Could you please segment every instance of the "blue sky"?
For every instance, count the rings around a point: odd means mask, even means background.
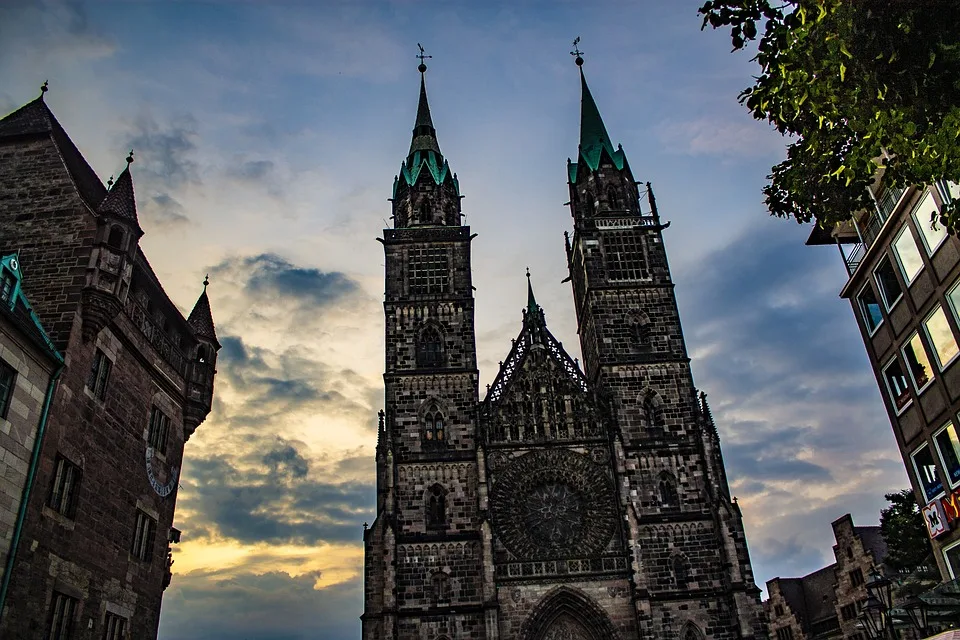
[[[570,229],[564,162],[577,151],[580,85],[569,51],[574,37],[581,36],[587,77],[613,141],[622,143],[638,180],[652,181],[662,216],[672,222],[665,236],[696,382],[708,395],[720,428],[732,488],[742,504],[757,581],[812,572],[831,560],[831,520],[851,511],[857,524],[876,524],[884,493],[908,485],[848,302],[837,297],[845,272],[835,249],[803,246],[808,229],[767,216],[760,192],[767,172],[783,155],[784,141],[736,103],[754,70],[747,54],[731,55],[725,34],[700,31],[696,2],[542,2],[478,3],[399,0],[385,3],[127,2],[0,4],[0,113],[34,99],[43,80],[51,81],[46,100],[103,180],[122,169],[130,146],[146,253],[175,301],[186,309],[207,272],[222,349],[214,411],[188,444],[176,514],[183,536],[161,617],[161,638],[342,639],[359,637],[361,523],[372,520],[374,427],[382,399],[382,247],[375,241],[389,216],[390,186],[409,145],[418,94],[417,42],[432,55],[426,80],[440,145],[460,181],[468,223],[478,235],[473,247],[481,385],[491,382],[520,324],[528,265],[551,328],[574,355],[579,355],[569,286],[564,279],[563,231]]]

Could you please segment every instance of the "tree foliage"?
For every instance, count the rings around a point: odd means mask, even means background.
[[[960,183],[960,1],[950,0],[707,0],[699,10],[705,27],[730,28],[734,52],[755,45],[760,72],[753,85],[742,92],[739,98],[756,119],[769,121],[781,134],[792,138],[785,160],[773,168],[764,192],[771,215],[829,226],[847,220],[856,211],[873,206],[867,188],[882,167],[884,185],[894,186],[930,184],[941,178]],[[956,205],[948,207],[940,221],[954,232],[960,230]]]
[[[891,505],[882,510],[880,516],[881,533],[888,547],[885,562],[889,567],[899,572],[911,572],[927,564],[933,551],[923,518],[912,489],[904,489],[899,492],[884,495]]]

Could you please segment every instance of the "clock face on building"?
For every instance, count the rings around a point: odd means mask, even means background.
[[[567,450],[542,450],[526,454],[507,463],[494,473],[490,504],[496,531],[500,539],[516,557],[527,559],[585,557],[602,551],[612,536],[616,523],[616,508],[613,484],[603,466],[595,464],[589,457]]]
[[[167,496],[173,491],[176,486],[179,473],[179,467],[171,467],[165,475],[164,482],[162,482],[154,468],[155,463],[155,450],[149,446],[146,449],[146,454],[145,459],[147,476],[153,489],[159,496],[163,498]]]

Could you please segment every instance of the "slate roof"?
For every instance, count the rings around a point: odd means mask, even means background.
[[[606,153],[618,170],[622,170],[627,165],[626,156],[621,147],[614,148],[588,86],[581,67],[580,71],[581,85],[581,108],[580,141],[578,153],[578,162],[568,164],[569,181],[574,184],[577,179],[577,171],[580,164],[584,163],[591,171],[595,171],[599,166],[603,153]]]
[[[219,343],[217,339],[215,327],[209,302],[205,286],[203,291],[197,301],[187,320],[188,323],[197,335],[210,339],[219,347]]]
[[[836,591],[834,587],[836,580],[836,564],[832,564],[801,578],[802,582],[808,620],[812,624],[837,615],[835,607],[837,600]]]
[[[430,176],[438,186],[450,178],[457,193],[459,196],[459,184],[456,175],[451,172],[449,165],[441,153],[433,124],[426,93],[424,76],[421,74],[420,94],[417,115],[410,148],[407,158],[402,162],[400,171],[394,183],[393,196],[396,197],[398,187],[401,181],[411,186],[415,185],[421,175]]]
[[[854,526],[854,533],[859,537],[864,548],[872,553],[875,564],[880,564],[885,560],[887,553],[887,544],[883,537],[880,526],[874,525],[872,526]]]
[[[49,135],[56,146],[82,198],[94,210],[106,197],[107,191],[100,179],[87,162],[45,103],[41,96],[13,112],[0,120],[0,140],[18,137]]]
[[[118,176],[116,181],[97,208],[98,213],[109,214],[132,222],[139,228],[135,197],[134,187],[129,165]]]

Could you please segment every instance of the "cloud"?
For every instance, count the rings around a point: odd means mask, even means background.
[[[275,163],[268,160],[249,160],[247,161],[241,161],[237,164],[229,166],[226,171],[227,175],[234,178],[245,181],[260,182],[273,173],[275,169]]]
[[[160,193],[154,192],[151,198],[138,198],[140,205],[138,209],[138,214],[142,220],[147,220],[158,227],[171,227],[184,225],[190,222],[181,203],[167,193]]]
[[[226,259],[211,269],[216,274],[232,273],[234,276],[245,277],[244,292],[257,299],[286,298],[289,302],[316,307],[328,306],[359,290],[358,284],[341,272],[324,272],[315,268],[297,267],[279,255],[267,253],[252,256]]]
[[[352,640],[358,636],[359,623],[357,619],[362,611],[362,588],[360,582],[356,580],[317,590],[313,588],[319,573],[309,573],[293,577],[278,570],[260,574],[247,572],[234,575],[219,575],[215,572],[196,572],[183,576],[177,575],[165,593],[160,625],[160,637],[181,640],[206,640],[212,638],[243,638],[251,640],[311,640],[318,637],[327,640]]]
[[[775,153],[782,153],[786,142],[781,138],[770,135],[769,128],[759,122],[730,120],[710,116],[684,121],[668,120],[661,122],[658,128],[661,141],[665,147],[674,151],[696,156],[718,156],[765,157]]]
[[[306,448],[276,436],[247,436],[242,453],[228,457],[217,455],[194,459],[189,464],[189,489],[181,499],[182,507],[197,515],[190,520],[222,537],[229,538],[245,544],[267,542],[274,544],[315,545],[325,542],[357,541],[363,522],[372,522],[375,488],[368,476],[366,484],[353,481],[338,482],[322,470],[332,462],[325,456],[311,457]]]
[[[185,184],[200,183],[199,166],[191,157],[196,148],[196,141],[198,134],[198,123],[191,114],[181,114],[173,117],[174,122],[163,124],[158,123],[149,112],[141,112],[133,121],[130,136],[130,143],[136,154],[138,174],[145,176],[148,181],[155,182],[168,188],[177,188]]]

